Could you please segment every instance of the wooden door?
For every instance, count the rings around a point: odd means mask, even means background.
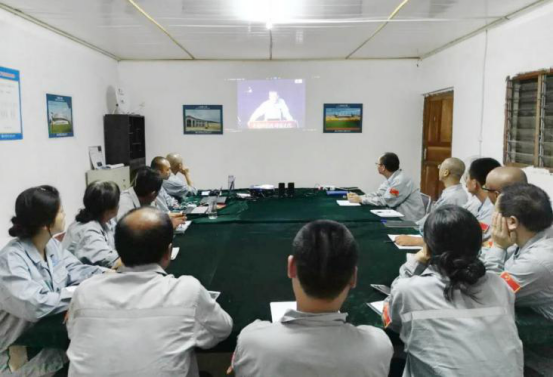
[[[438,180],[438,166],[442,161],[451,156],[452,133],[453,113],[453,91],[434,95],[430,95],[425,98],[424,107],[423,134],[423,149],[421,185],[421,191],[426,194],[431,196],[436,201],[444,188],[442,183]]]

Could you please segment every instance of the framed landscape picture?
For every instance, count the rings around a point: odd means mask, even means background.
[[[362,133],[363,104],[324,104],[324,126],[323,133]]]
[[[184,134],[223,134],[223,105],[183,105],[183,124]]]
[[[65,96],[49,94],[46,94],[47,100],[47,109],[49,138],[70,137],[74,136],[74,129],[72,113],[72,98]]]

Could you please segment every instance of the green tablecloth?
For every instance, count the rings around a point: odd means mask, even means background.
[[[378,217],[371,214],[369,207],[339,207],[336,203],[336,198],[329,198],[322,194],[299,190],[297,198],[272,198],[253,201],[230,201],[225,209],[221,210],[216,221],[203,218],[195,220],[184,235],[176,236],[173,246],[180,247],[179,255],[168,268],[168,272],[178,276],[185,274],[195,276],[207,289],[223,292],[217,301],[234,318],[234,330],[229,339],[216,347],[216,351],[233,351],[238,334],[244,326],[257,319],[270,320],[270,301],[294,301],[291,283],[286,274],[286,258],[291,252],[292,239],[300,228],[308,221],[321,218],[338,220],[346,223],[360,245],[358,288],[352,290],[343,308],[348,314],[348,321],[354,324],[367,324],[382,326],[379,316],[366,306],[367,302],[383,300],[384,296],[371,288],[370,284],[390,284],[397,275],[399,267],[405,262],[406,254],[387,241],[387,234],[413,233],[413,230],[384,228]],[[58,315],[41,321],[18,340],[17,344],[38,347],[67,347],[68,343],[66,331],[62,323],[62,317]],[[526,343],[541,344],[553,341],[553,324],[532,313],[521,311],[518,320],[520,335]]]

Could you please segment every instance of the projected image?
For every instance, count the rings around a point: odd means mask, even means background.
[[[238,120],[239,128],[244,129],[286,129],[303,128],[304,124],[305,108],[305,87],[304,80],[300,79],[276,79],[274,80],[247,80],[238,82]]]
[[[324,133],[362,133],[362,104],[324,104]]]
[[[223,130],[222,105],[183,105],[184,134],[222,134]]]

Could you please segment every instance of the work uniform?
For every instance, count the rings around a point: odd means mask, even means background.
[[[548,319],[553,321],[553,237],[550,230],[546,230],[537,234],[521,248],[514,246],[506,250],[494,246],[482,250],[481,259],[488,270],[502,275],[516,291],[516,305],[529,307]]]
[[[473,297],[455,290],[452,301],[444,299],[444,290],[449,278],[442,276],[432,265],[427,268],[413,259],[400,267],[400,275],[394,283],[383,313],[383,321],[391,328],[398,331],[405,346],[407,357],[403,377],[423,377],[444,376],[467,377],[481,376],[521,377],[523,373],[523,353],[522,346],[515,323],[514,304],[515,297],[514,292],[500,277],[492,273],[488,273],[469,289]]]
[[[452,186],[445,188],[442,192],[438,200],[432,205],[431,212],[445,205],[456,205],[461,207],[465,205],[468,200],[468,196],[461,184],[457,184]],[[425,222],[429,214],[428,214],[418,221],[417,220],[417,224],[422,231]]]
[[[71,341],[67,354],[70,361],[69,375],[88,376],[130,376],[134,377],[167,376],[181,376],[194,377],[199,375],[194,352],[195,347],[210,348],[228,337],[232,329],[232,320],[197,279],[190,276],[175,277],[167,274],[157,263],[133,267],[121,267],[117,273],[107,274],[87,280],[76,291],[70,306],[67,327]]]
[[[155,201],[155,206],[159,209],[164,212],[170,212],[170,211],[179,207],[179,204],[177,200],[169,195],[163,186],[162,186]]]
[[[193,187],[188,185],[175,174],[171,173],[170,177],[166,180],[163,181],[163,186],[169,195],[177,199],[178,200],[182,200],[185,196],[189,195],[196,195],[197,189]]]
[[[130,188],[121,192],[117,217],[117,222],[129,212],[134,209],[141,207],[141,204],[135,192],[133,187]]]
[[[239,335],[233,361],[233,368],[237,377],[267,376],[276,377],[300,376],[307,377],[323,376],[334,377],[342,376],[355,377],[365,377],[388,376],[393,347],[387,335],[380,329],[370,326],[356,326],[346,323],[347,313],[310,313],[288,310],[279,322],[256,321],[245,327]]]
[[[424,206],[419,188],[415,185],[413,181],[404,174],[401,169],[395,172],[380,186],[376,192],[361,197],[363,204],[369,204],[377,206],[386,206],[396,210],[404,215],[404,220],[415,221],[420,220],[425,214]]]
[[[43,317],[67,310],[73,292],[65,288],[77,284],[89,277],[105,270],[99,267],[84,265],[70,253],[64,250],[56,239],[51,239],[46,246],[44,260],[30,239],[22,239],[16,238],[7,244],[0,252],[0,375],[37,376],[56,371],[62,367],[66,359],[63,350],[44,349],[27,362],[27,353],[25,347],[11,346],[14,341],[26,330]]]
[[[93,220],[86,223],[75,222],[70,225],[64,237],[62,244],[63,248],[67,250],[77,257],[83,264],[96,265],[111,268],[119,258],[119,256],[115,249],[113,228],[108,224],[102,224],[97,221]]]
[[[474,195],[463,207],[473,214],[478,220],[483,231],[483,240],[488,240],[491,236],[491,231],[492,219],[494,211],[494,205],[487,196],[483,203]]]

